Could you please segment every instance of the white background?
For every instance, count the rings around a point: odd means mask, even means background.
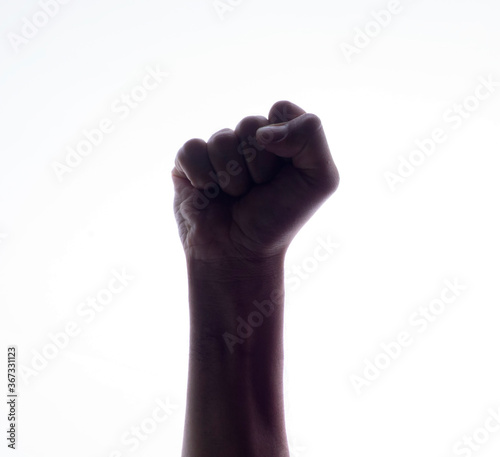
[[[191,137],[204,138],[224,127],[234,128],[243,116],[267,113],[274,102],[285,98],[321,116],[342,180],[338,191],[300,232],[287,254],[285,382],[289,439],[294,456],[431,456],[472,455],[457,447],[464,434],[472,435],[500,405],[499,332],[499,126],[500,86],[487,96],[458,125],[444,119],[450,109],[474,94],[481,78],[500,80],[500,9],[497,0],[402,0],[400,10],[385,28],[374,26],[372,13],[388,7],[386,1],[284,1],[245,0],[219,15],[211,0],[69,1],[23,44],[13,45],[12,33],[20,36],[27,21],[43,10],[38,2],[5,0],[1,4],[0,235],[0,297],[1,371],[6,372],[7,345],[18,346],[19,366],[32,369],[36,354],[51,353],[44,367],[19,379],[18,456],[180,456],[187,375],[188,322],[185,262],[172,212],[173,190],[170,174],[177,149]],[[436,127],[445,130],[448,139],[392,192],[384,174],[397,171],[400,157],[406,158]],[[358,394],[351,380],[382,352],[380,343],[394,341],[403,330],[410,334],[414,342]],[[106,288],[113,269],[125,268],[135,279],[88,323],[78,312],[78,304]],[[115,129],[59,181],[53,166],[66,161],[66,154],[106,117],[111,119]],[[424,329],[410,323],[411,315],[440,296],[446,280],[458,278],[467,289]],[[170,74],[123,118],[112,109],[113,103],[140,86],[149,66]],[[72,321],[81,331],[54,354],[50,352],[51,338]],[[485,442],[473,455],[494,456],[500,451],[500,433],[478,434]],[[349,60],[340,46],[353,45],[359,27],[373,35]],[[339,245],[322,263],[312,260],[319,238]],[[135,451],[122,440],[143,423],[150,432]],[[176,406],[162,423],[150,422],[158,399]],[[5,438],[5,397],[1,401],[1,455],[8,455]]]

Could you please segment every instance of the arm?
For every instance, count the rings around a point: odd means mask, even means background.
[[[296,233],[338,186],[339,176],[329,150],[320,120],[290,102],[277,102],[271,110],[268,119],[260,116],[247,117],[240,122],[234,131],[227,129],[217,132],[206,142],[196,139],[188,141],[178,152],[172,174],[175,189],[174,210],[188,266],[190,318],[190,344],[187,404],[182,457],[289,457],[284,420],[283,387],[283,349],[284,259],[288,247]]]
[[[183,457],[264,456],[288,457],[284,418],[282,377],[283,373],[283,258],[278,258],[251,265],[236,262],[215,268],[195,261],[188,261],[191,327],[188,392]],[[250,313],[252,324],[262,324],[243,328],[241,319],[247,324]],[[239,271],[238,278],[228,281],[234,271]],[[255,306],[254,299],[260,304],[265,315]]]

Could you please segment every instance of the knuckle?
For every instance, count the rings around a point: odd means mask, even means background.
[[[262,126],[267,125],[267,119],[263,116],[247,116],[241,120],[236,128],[236,131],[241,132],[245,134],[256,130]]]
[[[339,186],[340,181],[340,177],[337,171],[332,177],[330,185],[330,193],[332,194],[336,192]]]
[[[222,129],[215,133],[211,136],[208,142],[209,149],[225,149],[229,148],[234,147],[236,141],[236,137],[234,131],[230,129]]]
[[[185,173],[193,167],[193,164],[200,160],[200,156],[206,153],[206,144],[203,140],[195,138],[187,141],[179,150],[176,155],[174,162],[177,168]]]
[[[187,141],[179,151],[178,156],[181,161],[187,159],[194,154],[204,151],[206,147],[206,143],[202,139],[194,138]]]
[[[284,122],[288,121],[292,119],[290,107],[292,106],[291,102],[287,100],[280,100],[273,105],[270,111],[269,120],[273,123],[280,122]]]
[[[333,168],[323,177],[321,185],[322,190],[325,195],[329,196],[336,192],[338,188],[340,180],[339,173],[334,165]]]
[[[311,133],[315,133],[317,131],[322,128],[322,124],[321,120],[316,114],[312,113],[307,113],[303,115],[303,125],[306,130]]]

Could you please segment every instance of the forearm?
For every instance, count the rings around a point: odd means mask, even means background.
[[[210,266],[196,261],[188,261],[190,316],[190,347],[188,393],[183,452],[183,457],[289,457],[284,420],[283,389],[283,317],[284,289],[283,256],[270,260],[252,263],[230,262]]]

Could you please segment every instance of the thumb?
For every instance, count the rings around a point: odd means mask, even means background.
[[[332,187],[332,192],[337,188],[339,179],[338,172],[333,160],[319,117],[310,113],[305,113],[290,121],[278,124],[272,124],[259,128],[256,133],[256,139],[268,151],[280,157],[290,158],[295,169],[307,180],[312,184],[325,184]]]

